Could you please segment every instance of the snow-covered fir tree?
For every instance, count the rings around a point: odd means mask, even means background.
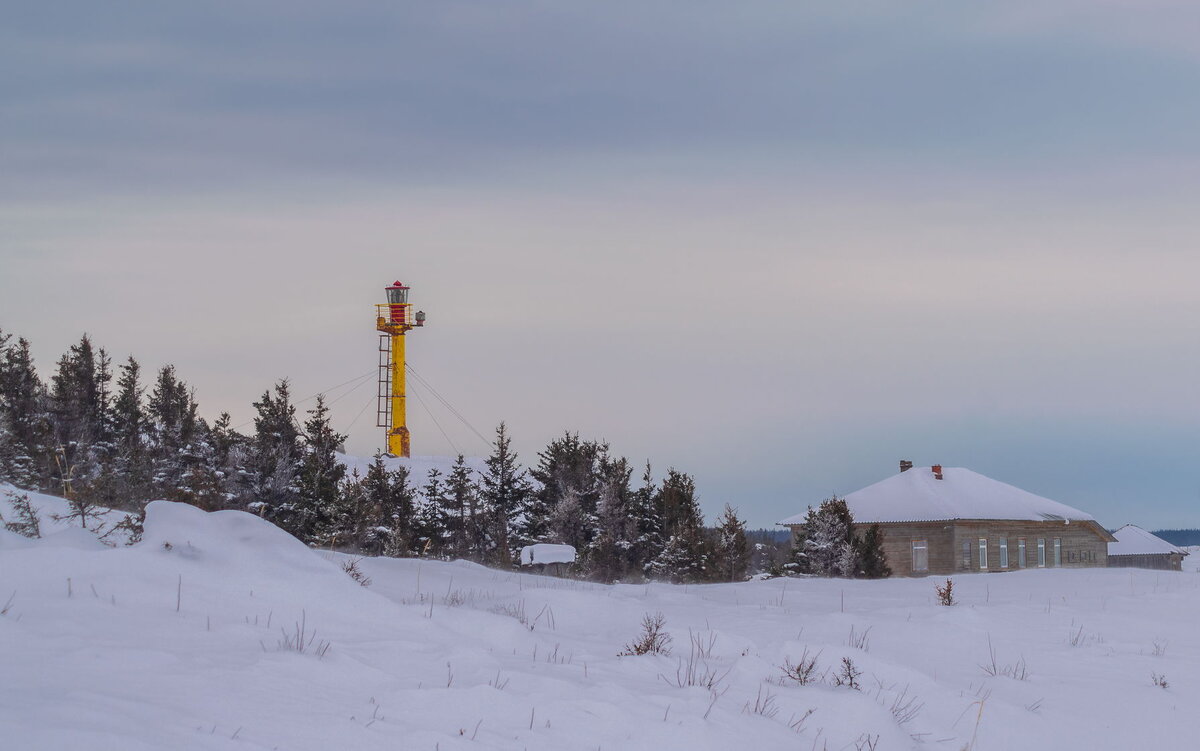
[[[696,496],[694,480],[688,475],[671,468],[657,493],[657,505],[661,508],[664,528],[670,534],[665,547],[651,563],[650,571],[654,576],[678,582],[696,582],[705,580],[710,574],[710,556],[703,533],[703,519]]]
[[[490,553],[491,560],[498,565],[507,567],[514,564],[514,544],[518,539],[517,525],[521,512],[528,508],[528,501],[532,494],[532,489],[516,453],[511,447],[511,438],[508,434],[506,426],[502,421],[497,429],[492,452],[486,460],[486,467],[480,478],[480,497],[489,516],[488,533],[492,546]]]
[[[10,447],[3,469],[9,480],[20,487],[49,489],[51,480],[53,463],[51,446],[54,432],[47,404],[48,395],[35,369],[28,340],[20,337],[15,344],[10,343],[6,334],[0,347],[0,423],[7,434]]]
[[[299,436],[295,421],[295,407],[291,403],[289,385],[286,379],[278,382],[273,391],[266,391],[254,405],[257,414],[254,420],[255,430],[246,461],[246,474],[248,501],[247,509],[291,531],[295,528],[293,520],[298,511],[299,475],[302,458]]]
[[[727,503],[716,528],[714,574],[719,579],[732,582],[745,581],[750,560],[750,552],[744,522],[738,518],[736,511]]]
[[[311,541],[318,528],[324,524],[336,505],[346,468],[338,459],[336,453],[347,437],[333,430],[328,408],[322,395],[318,394],[313,408],[307,411],[308,417],[304,425],[302,456],[299,470],[296,509],[293,520],[293,533],[302,540]]]

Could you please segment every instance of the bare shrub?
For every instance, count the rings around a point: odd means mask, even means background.
[[[342,570],[363,587],[369,587],[372,582],[371,578],[364,573],[359,566],[360,558],[346,559],[341,564]]]
[[[780,668],[783,674],[781,681],[790,680],[802,686],[806,686],[814,682],[817,678],[816,674],[820,653],[810,656],[807,646],[796,663],[792,663],[789,658],[785,658],[785,664]]]
[[[849,657],[843,657],[841,663],[841,667],[837,673],[832,676],[832,681],[835,686],[846,687],[855,690],[861,690],[861,686],[858,680],[863,672],[857,668]]]
[[[1167,646],[1167,642],[1159,640],[1155,640],[1153,643],[1153,655],[1157,657],[1164,657]]]
[[[909,694],[909,686],[906,685],[902,691],[893,697],[889,709],[898,725],[903,726],[917,717],[925,705],[914,696]]]
[[[947,606],[953,606],[956,602],[953,593],[953,579],[947,578],[945,585],[941,586],[935,584],[935,589],[938,599],[940,605]]]
[[[314,654],[319,658],[323,658],[329,651],[331,644],[327,641],[316,641],[316,631],[308,632],[306,624],[306,613],[302,609],[302,619],[296,623],[294,629],[291,633],[281,628],[281,637],[278,642],[278,650],[294,652],[298,654]]]
[[[773,718],[779,713],[780,709],[775,703],[775,696],[768,690],[764,696],[763,686],[759,685],[758,693],[752,705],[748,700],[743,708],[743,713],[760,715],[769,718]]]
[[[513,618],[527,628],[533,631],[533,625],[530,624],[529,619],[525,611],[525,601],[522,599],[514,604],[499,604],[492,607],[491,612]]]
[[[856,751],[876,751],[880,738],[879,734],[872,736],[868,733],[864,733],[854,742]]]
[[[666,676],[660,676],[668,683],[679,688],[697,686],[705,688],[717,695],[725,693],[719,688],[730,672],[731,667],[723,670],[710,664],[706,655],[711,653],[711,644],[706,648],[706,642],[697,635],[693,634],[690,640],[690,647],[688,657],[678,659],[676,674],[673,679]]]
[[[12,595],[11,595],[2,607],[0,607],[0,616],[6,616],[10,610],[16,594],[15,589]]]
[[[1165,690],[1170,686],[1164,675],[1155,673],[1152,673],[1152,681],[1154,685]]]
[[[852,624],[847,642],[847,646],[865,651],[869,651],[869,633],[872,627],[869,627],[861,633],[856,633],[855,627]]]
[[[988,637],[989,663],[979,665],[983,671],[989,675],[995,677],[1000,676],[1022,681],[1028,680],[1029,675],[1026,663],[1023,657],[1012,663],[1005,665],[1001,665],[997,662],[996,653],[991,641],[989,633]]]
[[[670,644],[673,638],[663,630],[665,623],[665,616],[660,612],[654,615],[645,614],[642,621],[642,633],[638,639],[626,645],[624,650],[617,656],[638,656],[648,654],[667,655],[671,653]]]

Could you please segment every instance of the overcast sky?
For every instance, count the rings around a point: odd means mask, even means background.
[[[1200,526],[1200,225],[1200,4],[1162,1],[860,2],[236,2],[45,2],[10,6],[0,27],[0,329],[31,339],[42,377],[85,330],[118,360],[134,353],[149,371],[174,362],[210,419],[222,411],[248,422],[254,400],[278,378],[289,377],[300,398],[374,371],[373,307],[390,281],[404,280],[430,322],[408,340],[410,364],[486,437],[505,419],[526,464],[563,429],[607,440],[618,454],[695,474],[709,516],[729,501],[756,527],[894,474],[899,459],[966,467],[1094,513],[1105,525]],[[414,454],[487,453],[484,444],[416,383],[434,418],[410,399]],[[335,422],[356,454],[381,447],[370,381],[333,392]]]

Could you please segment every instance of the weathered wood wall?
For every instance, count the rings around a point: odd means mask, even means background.
[[[987,538],[987,572],[1019,569],[1019,539],[1024,538],[1026,543],[1026,568],[1038,568],[1037,539],[1044,539],[1046,546],[1046,568],[1055,567],[1053,542],[1055,538],[1061,539],[1061,568],[1103,567],[1107,565],[1107,534],[1093,522],[1041,522],[1010,520],[953,520],[955,521],[879,524],[883,534],[883,547],[894,576],[943,575],[980,570],[979,538]],[[928,545],[929,569],[924,572],[913,572],[911,548],[913,539],[925,539]],[[1000,539],[1008,539],[1008,566],[1000,567]],[[970,558],[969,563],[963,553],[963,542],[968,543]]]
[[[1176,553],[1164,553],[1160,554],[1122,555],[1108,556],[1108,567],[1130,567],[1160,570],[1168,570],[1181,571],[1183,555]]]

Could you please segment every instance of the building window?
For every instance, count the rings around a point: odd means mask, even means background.
[[[1058,567],[1062,565],[1062,553],[1061,538],[1054,538],[1053,541],[1054,566]]]
[[[1018,538],[1018,568],[1024,568],[1027,566],[1026,551],[1026,543],[1025,538]]]
[[[988,568],[987,547],[987,538],[979,538],[978,542],[979,544],[979,567],[982,571]]]
[[[999,541],[999,566],[1003,569],[1009,567],[1008,550],[1008,542],[1007,538],[1001,538]]]
[[[964,540],[962,543],[962,566],[965,570],[971,568],[971,544],[969,540]]]
[[[1045,538],[1037,538],[1037,563],[1038,567],[1046,567],[1046,561]]]
[[[917,572],[928,571],[928,549],[926,539],[912,540],[912,571]]]

